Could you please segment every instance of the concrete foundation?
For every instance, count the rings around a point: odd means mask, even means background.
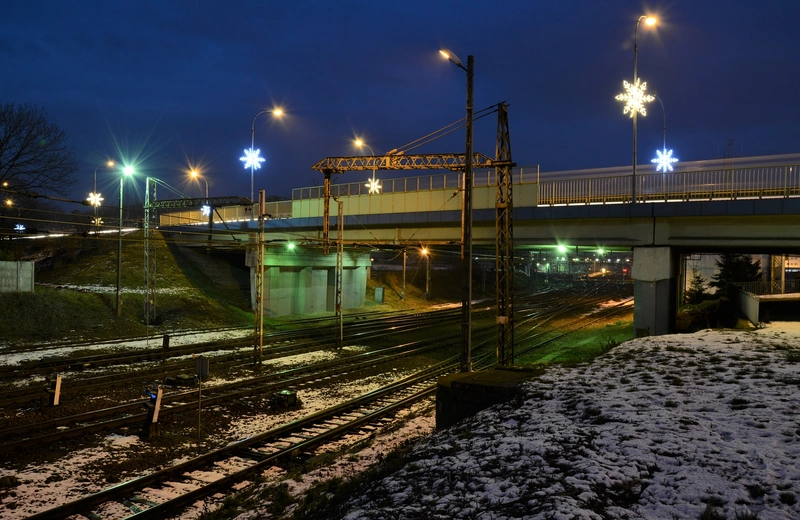
[[[634,280],[634,326],[637,337],[668,334],[674,332],[674,327],[677,309],[677,290],[678,286],[677,269],[678,262],[676,256],[670,247],[636,247],[633,251],[634,260],[632,274]]]
[[[32,261],[0,261],[0,293],[15,292],[34,292],[34,267],[35,263]]]
[[[520,395],[519,388],[521,383],[541,374],[544,370],[486,370],[486,371],[454,373],[443,377],[437,382],[436,409],[436,430],[447,428],[493,405],[506,402]]]
[[[336,253],[325,255],[319,250],[303,250],[299,247],[291,251],[282,246],[266,248],[264,256],[264,277],[263,281],[264,317],[272,317],[299,314],[310,314],[320,312],[335,312],[335,277]],[[342,285],[342,305],[344,309],[363,307],[366,299],[367,270],[370,264],[369,251],[345,251],[343,262]],[[257,254],[249,252],[246,259],[246,265],[250,267],[251,289],[251,306],[255,310],[255,286]]]

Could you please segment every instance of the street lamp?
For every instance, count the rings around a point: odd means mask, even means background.
[[[426,300],[431,300],[431,292],[430,288],[431,284],[431,271],[430,252],[427,247],[422,246],[420,252],[426,259],[426,280],[425,293],[424,295]]]
[[[98,231],[98,208],[103,200],[101,194],[97,192],[97,169],[103,164],[98,164],[94,171],[94,189],[93,193],[90,193],[88,199],[89,203],[94,207],[94,215],[95,235]],[[113,160],[108,160],[105,164],[107,167],[112,168],[115,164]]]
[[[662,99],[656,93],[656,97],[659,101],[662,107],[663,121],[663,146],[662,150],[657,150],[657,157],[651,159],[651,162],[657,165],[656,172],[661,171],[665,174],[668,170],[673,172],[673,163],[678,162],[678,159],[672,156],[673,150],[666,151],[666,118],[664,105]]]
[[[652,102],[655,98],[651,95],[645,94],[646,88],[646,82],[641,84],[638,75],[638,28],[643,19],[647,26],[654,26],[657,22],[656,18],[651,16],[642,15],[637,20],[634,35],[634,66],[633,83],[623,82],[625,93],[617,95],[615,99],[626,103],[622,114],[630,113],[633,123],[633,146],[632,185],[631,189],[632,197],[632,203],[636,203],[636,180],[637,158],[637,114],[640,113],[646,117],[646,112],[645,103]]]
[[[191,169],[193,170],[190,170],[190,174],[194,179],[198,179],[202,180],[205,184],[205,193],[206,203],[208,202],[209,192],[207,180],[204,177],[200,176],[199,172],[195,169]]]
[[[254,130],[255,122],[258,116],[265,113],[271,113],[276,117],[281,117],[284,111],[280,108],[272,108],[274,109],[260,111],[254,116],[251,127],[251,145],[250,149],[244,151],[244,156],[239,159],[244,162],[245,169],[249,168],[251,173],[251,195],[250,200],[254,201],[254,169],[260,169],[262,163],[265,159],[259,156],[260,154],[260,149],[254,149]]]
[[[116,303],[116,310],[117,316],[121,316],[121,276],[122,240],[123,208],[123,190],[125,177],[133,175],[135,169],[131,166],[125,166],[123,169],[123,175],[120,176],[119,203],[119,217],[118,240],[117,269]]]
[[[206,249],[207,255],[211,249],[213,226],[213,213],[212,208],[209,203],[209,192],[207,180],[199,174],[199,173],[195,168],[190,171],[191,176],[196,179],[202,179],[205,184],[205,205],[201,207],[201,214],[204,216],[208,216],[209,221],[208,224],[208,236]]]
[[[472,203],[473,123],[473,94],[474,60],[472,55],[468,56],[466,69],[460,60],[453,52],[443,49],[439,51],[441,55],[466,72],[467,80],[466,107],[466,136],[464,182],[462,193],[462,226],[461,255],[463,282],[462,315],[462,335],[461,342],[462,348],[460,368],[462,372],[471,372],[471,310],[472,288]]]
[[[376,171],[374,167],[374,163],[373,161],[372,178],[365,186],[369,189],[369,193],[371,194],[380,192],[381,186],[379,182],[376,178]],[[359,147],[365,147],[369,149],[373,157],[376,156],[372,148],[360,139],[356,139],[354,144]]]

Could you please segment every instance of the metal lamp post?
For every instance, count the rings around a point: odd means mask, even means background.
[[[205,184],[205,195],[206,203],[208,202],[209,194],[208,184],[206,179],[200,175],[198,171],[194,169],[190,170],[190,174],[193,178],[202,180]]]
[[[123,203],[123,196],[124,180],[126,176],[131,176],[134,172],[134,168],[131,166],[125,166],[123,170],[123,175],[120,176],[119,203],[119,216],[118,239],[117,270],[116,301],[116,310],[117,316],[121,316],[121,290],[122,246]]]
[[[98,208],[103,200],[100,193],[97,192],[97,171],[102,164],[98,164],[94,171],[94,182],[93,193],[89,195],[89,199],[90,204],[94,207],[94,219],[95,235],[98,231]],[[110,168],[112,168],[115,164],[113,160],[109,160],[104,164]]]
[[[631,191],[632,198],[631,203],[636,204],[636,180],[637,158],[637,117],[638,113],[646,115],[645,103],[653,101],[655,98],[644,93],[646,89],[646,83],[641,84],[638,75],[638,29],[642,20],[645,20],[645,24],[649,26],[654,26],[657,21],[655,17],[643,15],[637,19],[634,34],[634,66],[633,83],[622,82],[627,93],[616,96],[616,100],[625,101],[626,103],[623,114],[630,112],[633,123],[633,151]]]
[[[191,176],[196,179],[201,179],[205,184],[205,197],[206,205],[202,208],[204,208],[203,215],[205,215],[205,211],[207,211],[209,220],[208,225],[208,234],[206,250],[207,254],[208,254],[211,248],[212,241],[213,219],[213,213],[212,209],[209,204],[209,190],[207,180],[199,174],[197,170],[193,169],[189,172]]]
[[[472,273],[472,196],[473,174],[472,170],[473,156],[473,95],[474,57],[470,54],[467,59],[467,67],[463,66],[462,61],[452,52],[442,49],[440,54],[465,71],[467,76],[466,109],[466,133],[464,183],[462,193],[462,236],[461,251],[463,296],[462,301],[462,332],[461,343],[462,349],[460,367],[461,372],[471,372],[471,352],[472,348],[471,327]]]
[[[283,110],[279,108],[272,108],[274,109],[259,111],[254,117],[251,126],[251,145],[249,152],[245,150],[245,156],[239,159],[245,162],[245,168],[250,167],[251,177],[251,192],[250,200],[254,201],[254,169],[260,168],[260,163],[264,161],[264,158],[258,157],[259,151],[254,150],[254,131],[256,119],[262,114],[271,113],[276,117],[281,117],[283,114]]]
[[[369,189],[369,193],[371,194],[380,192],[381,186],[379,182],[376,178],[376,171],[373,166],[372,173],[372,178],[365,186]],[[370,152],[373,157],[375,156],[374,150],[361,139],[356,139],[354,143],[359,147],[364,147],[368,148]]]

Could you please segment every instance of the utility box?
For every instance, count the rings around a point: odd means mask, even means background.
[[[375,302],[378,303],[383,304],[384,302],[384,288],[382,287],[376,287],[375,290]]]
[[[296,408],[298,405],[298,400],[296,391],[290,390],[281,390],[281,391],[274,393],[272,397],[272,406],[276,409],[283,409]]]

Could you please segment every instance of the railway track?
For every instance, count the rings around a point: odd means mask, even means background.
[[[271,429],[263,433],[204,454],[171,467],[133,479],[49,510],[37,513],[28,518],[39,519],[61,518],[79,514],[95,518],[163,518],[216,493],[228,490],[238,483],[251,480],[269,467],[278,465],[333,439],[358,429],[369,428],[378,421],[413,403],[430,396],[435,391],[437,378],[458,369],[458,359],[452,358],[408,377],[353,399]],[[495,327],[488,326],[489,333],[475,330],[476,354],[473,358],[476,369],[486,368],[493,363],[493,353],[476,353],[480,349],[492,351]],[[597,311],[595,319],[607,319],[620,311],[621,305]],[[520,339],[527,341],[546,331],[532,329],[530,335],[521,335]],[[585,320],[573,320],[567,324],[573,330],[581,329]],[[222,467],[229,468],[211,482],[206,479],[210,473],[220,473]],[[540,347],[554,338],[549,338],[528,348]],[[186,492],[177,494],[177,488]]]

